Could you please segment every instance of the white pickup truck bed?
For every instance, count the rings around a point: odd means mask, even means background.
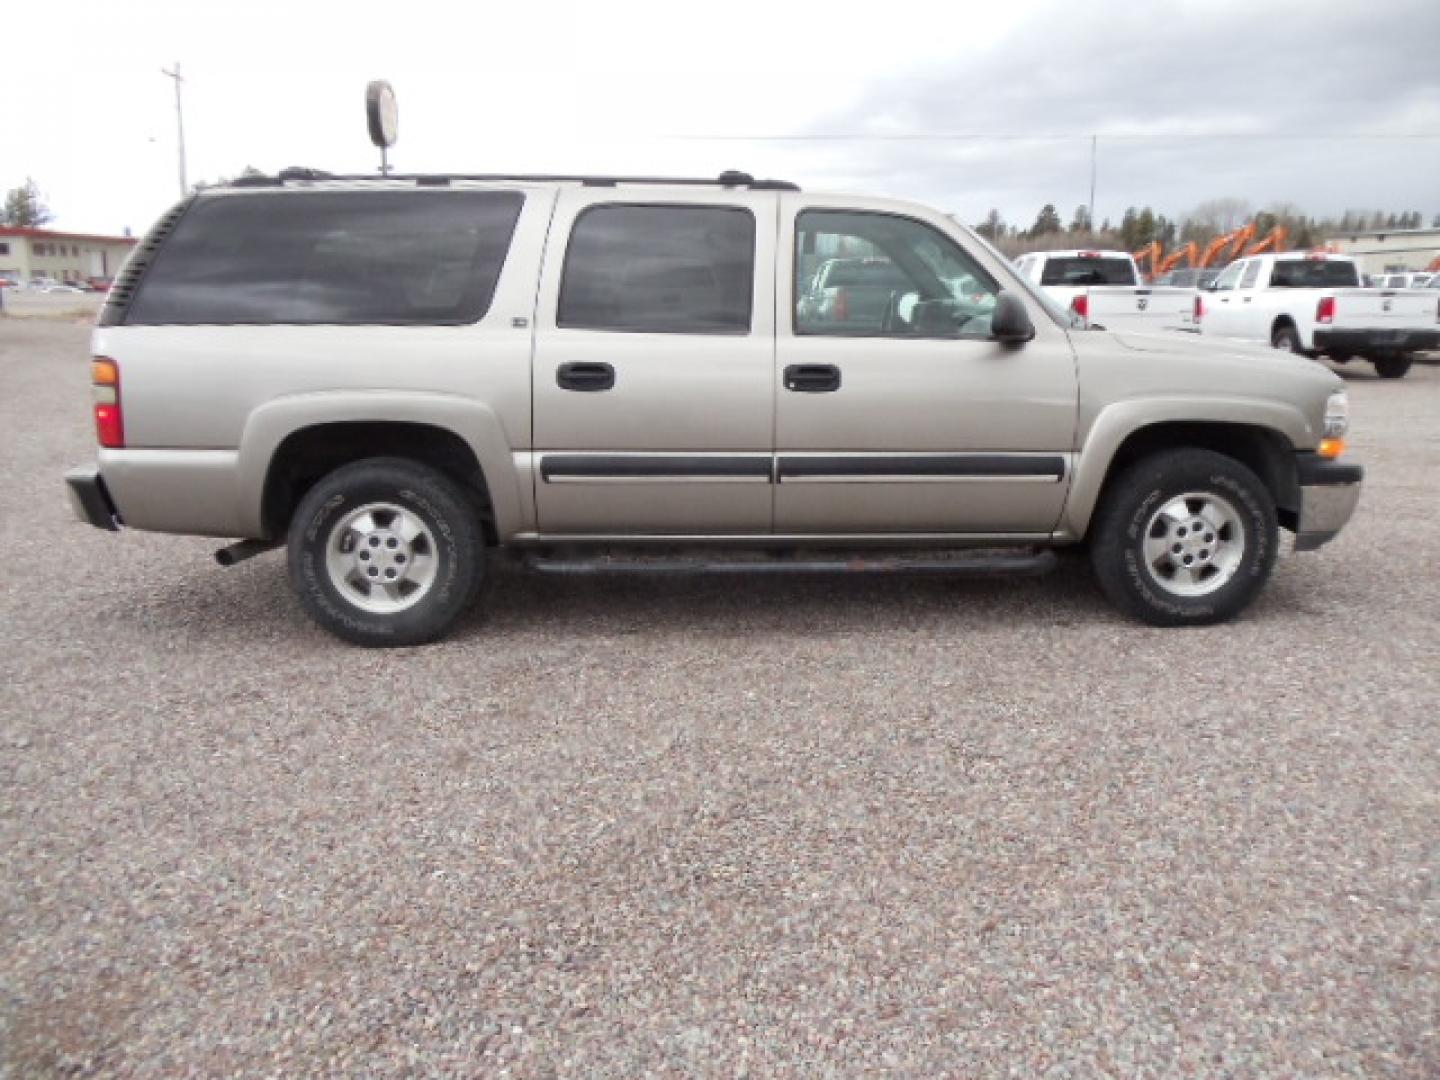
[[[1343,362],[1358,357],[1372,361],[1381,377],[1398,378],[1407,373],[1416,350],[1440,348],[1440,299],[1433,290],[1361,288],[1357,265],[1349,258],[1318,253],[1295,252],[1251,257],[1232,263],[1202,295],[1203,314],[1198,327],[1203,335],[1270,344],[1278,348]]]
[[[1133,257],[1123,252],[1078,250],[1032,252],[1015,260],[1018,271],[1058,303],[1076,313],[1089,327],[1133,331],[1193,330],[1196,290],[1182,287],[1142,285]]]

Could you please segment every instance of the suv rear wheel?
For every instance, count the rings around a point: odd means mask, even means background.
[[[434,468],[400,458],[370,458],[341,467],[320,480],[302,499],[289,528],[288,558],[291,583],[307,613],[324,628],[347,641],[368,646],[418,645],[438,638],[474,598],[483,574],[483,539],[474,506],[459,486]]]
[[[1160,452],[1131,466],[1113,482],[1097,515],[1091,538],[1091,561],[1103,591],[1117,607],[1155,626],[1203,625],[1222,621],[1244,609],[1261,591],[1274,564],[1278,543],[1277,513],[1270,492],[1252,471],[1234,459],[1200,448]]]

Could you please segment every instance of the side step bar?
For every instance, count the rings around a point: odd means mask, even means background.
[[[1058,564],[1054,551],[1047,549],[972,552],[958,551],[926,557],[911,554],[892,556],[872,554],[838,555],[828,558],[712,558],[673,556],[657,557],[634,556],[562,557],[531,555],[524,560],[527,567],[540,573],[572,576],[634,574],[646,575],[843,574],[944,574],[960,576],[1037,576],[1051,571]]]

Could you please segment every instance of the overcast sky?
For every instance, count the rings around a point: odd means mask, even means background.
[[[0,144],[0,188],[36,178],[61,230],[142,232],[178,194],[173,86],[160,67],[182,63],[190,180],[302,164],[338,171],[368,171],[379,164],[364,132],[363,93],[367,79],[389,78],[400,101],[400,137],[393,163],[407,171],[590,171],[709,175],[731,167],[794,180],[805,186],[917,198],[976,222],[992,207],[1025,226],[1048,201],[1066,218],[1090,196],[1090,134],[1099,134],[1096,218],[1117,218],[1132,203],[1178,217],[1204,199],[1235,195],[1259,207],[1283,200],[1320,215],[1355,208],[1440,212],[1440,7],[1438,0],[1177,2],[833,3],[476,3],[178,3],[85,0],[45,10],[62,33],[34,32],[6,52]]]

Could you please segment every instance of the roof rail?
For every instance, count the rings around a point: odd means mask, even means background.
[[[499,181],[577,183],[583,186],[610,187],[626,184],[677,186],[716,186],[726,188],[746,188],[753,190],[799,191],[799,186],[789,181],[770,179],[756,179],[750,174],[736,170],[728,170],[713,178],[545,174],[334,174],[316,169],[296,166],[283,169],[274,177],[262,176],[241,177],[231,182],[230,187],[282,186],[288,182],[345,181],[408,182],[427,187],[447,186],[451,181]]]

